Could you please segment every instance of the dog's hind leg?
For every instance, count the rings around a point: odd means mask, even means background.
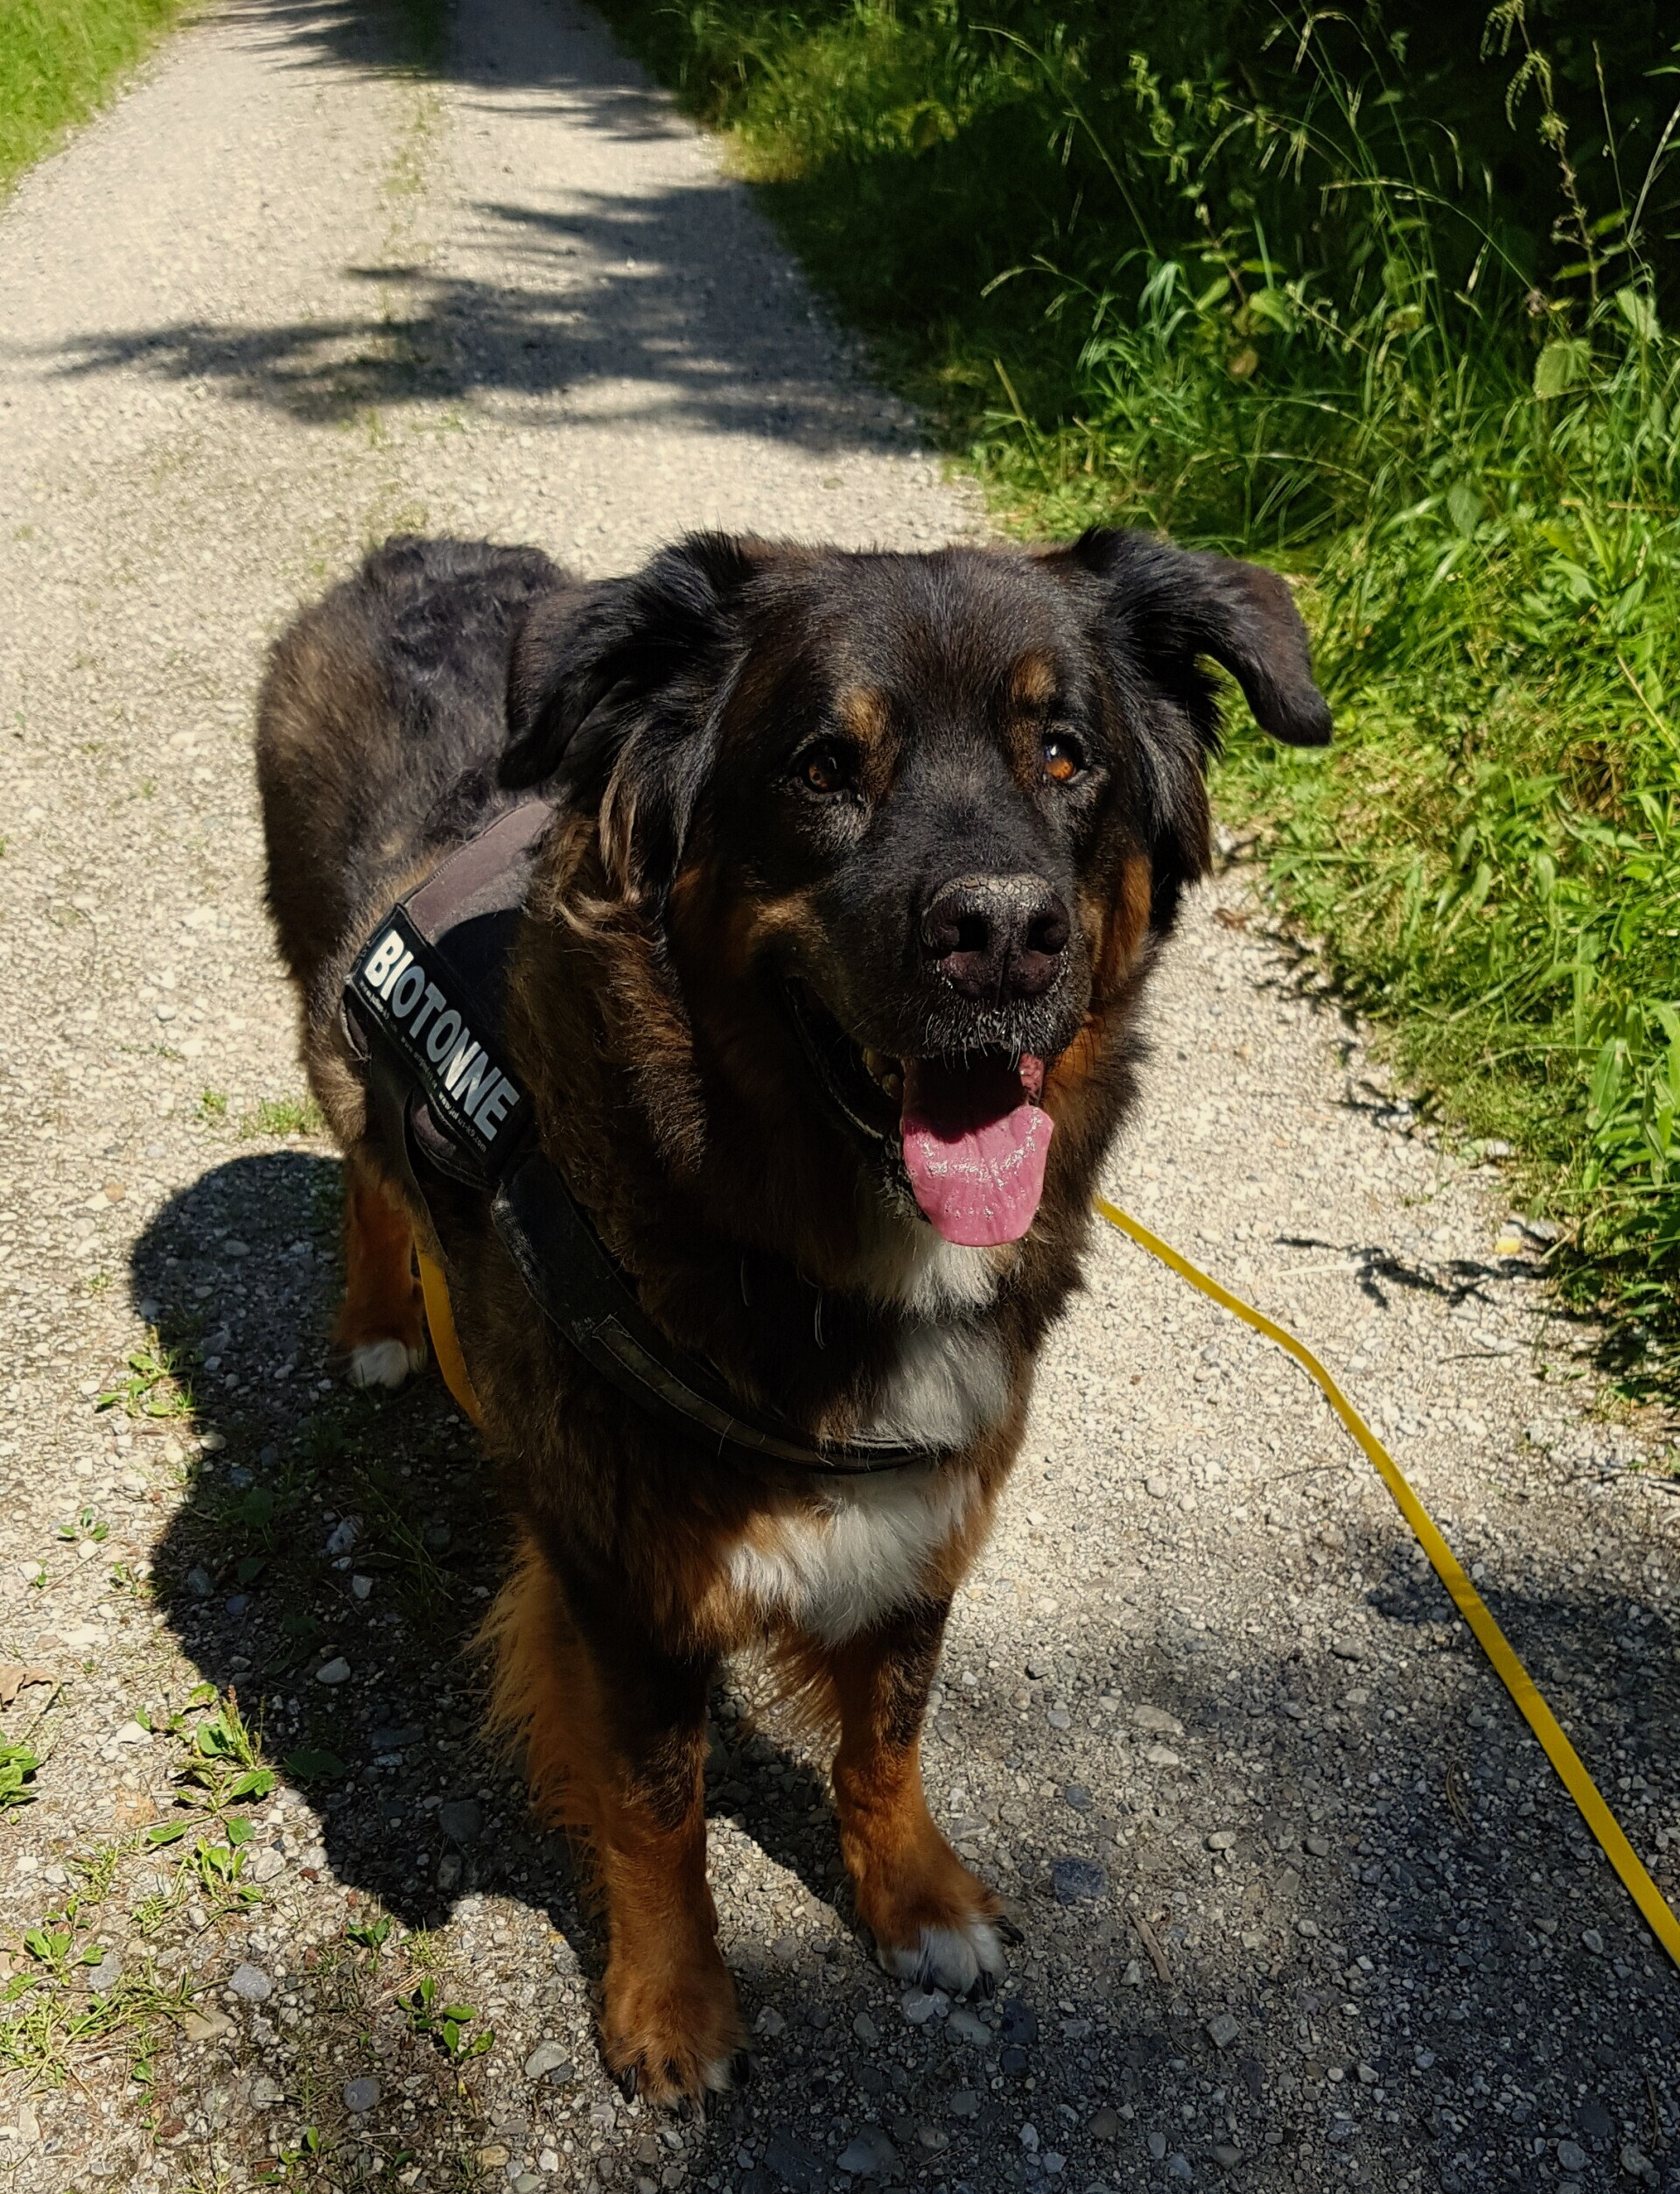
[[[707,1882],[704,1774],[709,1661],[662,1652],[620,1595],[604,1583],[578,1584],[570,1602],[545,1554],[530,1539],[486,1627],[484,1641],[496,1654],[491,1727],[523,1748],[527,1778],[539,1814],[585,1837],[606,1917],[608,1940],[602,2025],[606,2063],[628,2092],[661,2102],[728,2089],[746,2041],[732,1980],[717,1944],[717,1910]]]
[[[820,1654],[841,1728],[833,1771],[842,1852],[853,1882],[858,1914],[873,1933],[880,1962],[889,1973],[956,1993],[988,1992],[1005,1966],[999,1927],[1003,1909],[990,1889],[958,1860],[928,1813],[920,1774],[920,1735],[948,1609],[926,1602]],[[817,1656],[807,1651],[799,1658],[813,1677]]]
[[[334,1345],[348,1360],[347,1378],[353,1386],[396,1389],[426,1363],[423,1299],[414,1265],[412,1228],[407,1214],[363,1166],[353,1158],[346,1160],[345,1216],[346,1289],[334,1331]]]

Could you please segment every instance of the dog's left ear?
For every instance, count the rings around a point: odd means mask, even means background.
[[[515,637],[508,669],[508,739],[499,775],[509,788],[546,784],[556,795],[600,814],[609,860],[627,888],[661,890],[671,881],[711,759],[716,718],[744,647],[744,592],[764,561],[759,543],[711,534],[691,536],[627,578],[564,587],[534,604]]]
[[[1145,670],[1189,716],[1210,753],[1217,748],[1218,718],[1199,658],[1210,658],[1236,678],[1257,721],[1274,739],[1306,747],[1327,744],[1332,731],[1329,707],[1313,679],[1308,636],[1286,582],[1266,568],[1212,553],[1183,550],[1144,532],[1091,529],[1067,549],[1052,554],[1100,589],[1102,618],[1119,651]]]

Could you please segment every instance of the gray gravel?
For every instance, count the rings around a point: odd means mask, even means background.
[[[433,1380],[384,1405],[330,1384],[322,1355],[337,1279],[332,1159],[298,1126],[290,1015],[260,915],[249,711],[263,645],[297,602],[395,524],[527,537],[599,572],[698,522],[916,546],[979,526],[831,330],[718,160],[564,1],[488,0],[467,12],[444,80],[406,74],[366,22],[248,0],[182,35],[143,83],[0,214],[0,950],[10,1027],[0,1065],[0,1677],[18,1676],[0,1726],[44,1755],[34,1805],[0,1813],[0,1986],[39,1970],[23,1935],[80,1897],[61,2005],[140,2019],[143,1982],[192,1996],[131,2082],[136,2023],[40,2058],[0,2002],[0,2181],[37,2190],[245,2183],[256,2164],[298,2152],[288,2183],[774,2190],[1129,2188],[1250,2177],[1284,2188],[1676,2185],[1676,1982],[1368,1471],[1298,1372],[1114,1237],[1094,1245],[1088,1293],[1053,1346],[1006,1516],[954,1619],[928,1747],[929,1791],[954,1840],[1012,1903],[1023,1938],[998,2001],[969,2007],[889,1985],[848,1924],[818,1763],[720,1691],[710,1771],[721,1931],[755,2036],[759,2079],[705,2126],[655,2119],[606,2085],[590,2035],[598,1945],[560,1849],[528,1832],[514,1785],[476,1750],[467,1635],[502,1559],[465,1430]],[[1519,1645],[1670,1896],[1680,1890],[1673,1622],[1677,1504],[1641,1473],[1652,1443],[1597,1396],[1590,1345],[1546,1293],[1544,1236],[1511,1233],[1498,1169],[1444,1158],[1236,865],[1199,899],[1158,988],[1146,1106],[1111,1173],[1121,1202],[1312,1341],[1375,1418]],[[155,1848],[146,1829],[178,1821],[198,1683],[229,1686],[288,1775],[238,1802],[252,1826],[235,1893],[178,1870],[197,1838]],[[197,1416],[150,1415],[144,1356],[155,1322],[194,1382]],[[425,1979],[472,2012],[454,2058],[415,2007]],[[131,1379],[136,1414],[97,1402]]]

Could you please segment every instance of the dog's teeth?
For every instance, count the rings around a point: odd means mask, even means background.
[[[903,1094],[903,1077],[900,1072],[890,1071],[878,1078],[880,1088],[895,1102],[901,1102]]]
[[[862,1056],[866,1070],[879,1088],[896,1100],[902,1095],[902,1076],[896,1060],[871,1048],[864,1048]]]

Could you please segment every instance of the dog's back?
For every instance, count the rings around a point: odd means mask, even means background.
[[[513,797],[499,789],[496,766],[507,740],[506,693],[511,639],[531,599],[565,587],[568,576],[539,550],[397,536],[368,557],[359,571],[298,617],[274,647],[260,697],[256,751],[268,859],[268,895],[284,960],[312,1006],[318,982],[426,857],[471,834]]]

